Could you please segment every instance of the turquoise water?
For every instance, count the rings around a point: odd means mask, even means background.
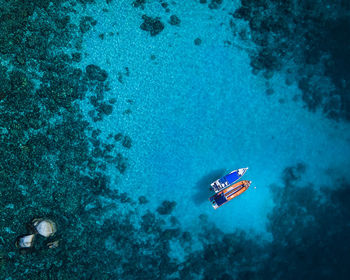
[[[350,78],[347,71],[349,52],[346,36],[349,22],[341,11],[349,11],[349,6],[315,4],[314,14],[310,15],[307,4],[272,1],[185,1],[181,2],[147,1],[81,1],[24,3],[8,0],[1,10],[0,129],[1,142],[0,189],[1,199],[0,228],[0,279],[296,279],[348,279],[349,187],[350,153],[349,96]],[[242,195],[216,210],[210,204],[210,184],[233,169],[250,167],[242,179],[252,181],[250,188]],[[50,219],[57,224],[57,233],[47,238],[41,237],[32,219]],[[35,241],[27,248],[17,248],[22,234],[35,234]],[[329,30],[317,21],[317,17],[325,17]],[[309,16],[308,28],[301,21]]]
[[[107,14],[92,7],[86,12],[100,22],[87,36],[83,44],[88,55],[86,62],[100,65],[109,70],[111,77],[111,96],[117,96],[118,102],[114,113],[97,126],[105,133],[129,132],[134,144],[128,155],[131,167],[116,187],[127,192],[145,193],[151,202],[151,209],[157,207],[160,200],[171,199],[177,202],[175,216],[182,220],[185,228],[195,223],[202,212],[209,216],[209,223],[215,223],[222,231],[229,232],[238,228],[264,232],[267,214],[274,206],[267,186],[281,182],[280,174],[285,167],[294,165],[301,161],[309,164],[305,180],[317,185],[330,183],[331,178],[325,175],[327,167],[323,163],[333,161],[336,169],[349,170],[350,162],[348,158],[350,148],[348,141],[350,134],[349,125],[339,129],[339,124],[324,119],[321,114],[308,112],[299,101],[292,101],[293,97],[300,95],[300,90],[295,86],[288,87],[278,74],[269,81],[276,94],[267,96],[265,80],[252,74],[245,47],[225,46],[224,40],[232,40],[239,45],[227,23],[230,17],[226,10],[232,10],[237,4],[227,2],[221,10],[208,11],[207,7],[192,3],[174,6],[173,11],[181,20],[181,26],[168,26],[158,36],[152,37],[136,27],[140,24],[140,15],[145,13],[156,14],[162,9],[157,3],[147,6],[145,11],[134,10],[128,3],[122,2],[107,7],[112,11]],[[207,191],[211,182],[231,170],[246,166],[250,168],[244,179],[253,180],[253,187],[242,198],[214,212],[207,200],[211,193]],[[121,85],[117,80],[117,74],[126,67],[130,68],[130,75]],[[118,37],[107,37],[102,43],[98,33],[119,32]],[[130,108],[133,114],[120,117],[120,113]],[[203,43],[197,47],[193,42],[198,36]],[[127,99],[136,100],[132,105],[128,104]],[[332,143],[325,150],[324,143]],[[232,220],[233,213],[240,213]],[[150,60],[153,53],[157,59]]]

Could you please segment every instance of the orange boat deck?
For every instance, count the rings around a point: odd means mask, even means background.
[[[209,199],[212,204],[212,206],[216,209],[224,204],[229,201],[238,196],[248,189],[251,183],[251,181],[245,180],[234,184],[221,191],[209,198]]]

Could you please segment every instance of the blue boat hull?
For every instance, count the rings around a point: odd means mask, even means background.
[[[248,168],[249,167],[245,168],[241,168],[233,171],[219,179],[215,181],[211,184],[212,189],[217,193],[224,189],[233,184],[238,180],[244,175]]]

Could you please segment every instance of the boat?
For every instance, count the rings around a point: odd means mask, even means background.
[[[217,180],[212,183],[211,184],[211,189],[215,191],[217,193],[221,191],[234,183],[238,180],[245,174],[248,169],[248,167],[246,168],[242,168],[232,171],[228,174]]]
[[[229,201],[238,196],[248,189],[251,184],[251,181],[245,180],[243,180],[232,185],[217,193],[211,197],[209,199],[214,209],[216,209],[224,204]]]

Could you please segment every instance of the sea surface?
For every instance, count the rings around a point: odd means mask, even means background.
[[[201,0],[179,1],[143,0],[13,1],[1,1],[0,11],[0,210],[0,279],[349,279],[350,157],[350,6],[346,1],[256,1]],[[250,189],[214,211],[208,198],[214,194],[209,188],[212,182],[233,170],[244,167],[249,168],[242,179],[252,181]],[[48,221],[56,230],[45,238],[36,225],[37,221]],[[24,246],[21,239],[33,235],[33,241]]]

